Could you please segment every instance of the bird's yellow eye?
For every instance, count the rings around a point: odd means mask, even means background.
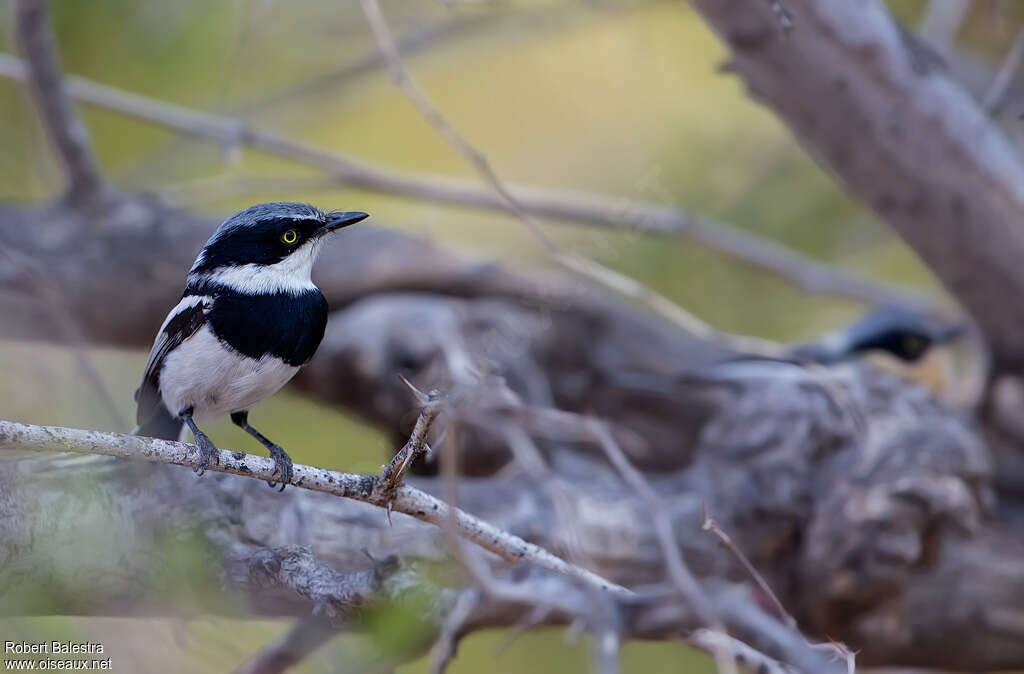
[[[905,353],[914,356],[920,354],[923,350],[925,346],[924,340],[920,337],[916,335],[905,335],[903,338],[903,348]]]
[[[296,230],[290,229],[283,234],[281,238],[283,242],[287,244],[291,244],[295,243],[298,237]]]

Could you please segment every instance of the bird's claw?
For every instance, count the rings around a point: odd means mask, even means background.
[[[280,446],[274,445],[270,450],[270,457],[275,461],[275,469],[274,474],[281,476],[279,491],[283,491],[286,485],[292,481],[293,473],[293,463],[290,457]],[[278,486],[276,482],[267,480],[267,484],[273,488]]]
[[[215,464],[219,465],[219,451],[209,438],[203,432],[199,431],[198,433],[194,433],[195,437],[195,442],[198,452],[198,465],[192,469],[199,476],[204,475],[212,460]]]

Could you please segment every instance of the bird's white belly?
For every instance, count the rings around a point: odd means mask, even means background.
[[[166,407],[173,414],[192,406],[195,422],[206,422],[234,411],[245,410],[274,393],[292,378],[299,369],[271,355],[258,360],[245,357],[225,347],[215,336],[208,325],[204,325],[200,330],[168,354],[160,374],[159,388]]]

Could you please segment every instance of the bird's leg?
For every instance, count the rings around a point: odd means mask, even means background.
[[[193,410],[191,406],[177,413],[178,415],[190,429],[194,437],[199,453],[199,465],[193,469],[200,476],[204,474],[212,458],[219,466],[218,450],[206,434],[199,429],[192,418]]]
[[[289,455],[278,445],[268,439],[248,423],[248,410],[232,412],[229,418],[238,426],[254,437],[269,450],[270,456],[275,461],[275,473],[281,476],[280,492],[284,490],[285,486],[291,482],[293,462]],[[268,486],[276,487],[275,481],[268,481]]]

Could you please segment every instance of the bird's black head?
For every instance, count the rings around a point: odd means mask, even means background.
[[[796,357],[824,363],[836,362],[870,352],[884,352],[907,363],[915,363],[925,356],[933,346],[951,341],[966,334],[967,325],[961,322],[950,324],[902,307],[884,306],[872,311],[839,333],[797,348],[792,354]]]
[[[848,349],[852,354],[873,351],[883,351],[904,361],[912,363],[921,359],[933,346],[949,342],[965,334],[967,327],[963,322],[940,324],[937,319],[932,319],[909,310],[893,307],[883,307],[872,312],[846,330]]]
[[[287,289],[310,283],[310,273],[323,237],[328,233],[368,218],[363,212],[324,212],[308,204],[292,202],[273,202],[256,205],[241,211],[227,219],[207,242],[189,273],[190,283],[202,280],[211,280],[242,289],[257,291]]]

